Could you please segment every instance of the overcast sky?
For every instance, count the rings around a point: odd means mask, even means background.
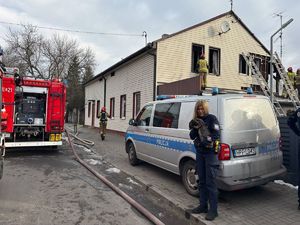
[[[140,36],[128,36],[100,35],[80,33],[61,32],[42,29],[39,30],[50,37],[53,32],[69,35],[77,40],[81,46],[88,46],[95,52],[97,65],[95,73],[97,74],[139,49],[145,46],[145,40],[142,36],[143,31],[147,32],[149,42],[159,39],[162,34],[173,33],[226,12],[230,10],[230,0],[224,0],[107,0],[0,0],[0,22],[19,23],[48,27],[71,30],[105,33],[136,34]],[[280,26],[280,18],[273,14],[283,12],[283,23],[293,17],[294,21],[283,31],[283,61],[286,67],[291,66],[295,69],[300,67],[300,53],[299,49],[300,37],[300,0],[233,0],[233,10],[264,45],[270,49],[270,37]],[[3,39],[8,27],[16,29],[21,27],[0,23],[0,45],[5,46]],[[274,48],[279,52],[280,40],[278,39],[274,44]]]

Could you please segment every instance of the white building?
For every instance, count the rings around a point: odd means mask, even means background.
[[[170,35],[163,35],[161,39],[155,41],[124,59],[102,72],[86,83],[85,88],[85,99],[86,103],[85,112],[85,125],[99,127],[99,120],[97,117],[102,106],[106,106],[107,111],[112,117],[108,123],[108,129],[123,132],[127,129],[129,119],[135,117],[139,109],[147,102],[155,100],[158,86],[176,81],[197,77],[197,72],[196,63],[202,53],[204,53],[209,63],[210,67],[208,78],[208,86],[217,86],[221,88],[240,90],[255,83],[249,75],[249,70],[241,54],[242,52],[254,54],[256,62],[264,76],[268,77],[269,54],[268,50],[253,34],[233,11],[228,12]]]

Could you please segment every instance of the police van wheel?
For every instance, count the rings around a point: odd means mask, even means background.
[[[135,147],[134,147],[133,143],[129,143],[128,146],[128,157],[130,164],[134,166],[138,164],[139,161],[136,155]]]
[[[192,160],[188,160],[190,161],[185,162],[182,168],[181,174],[182,178],[182,181],[185,187],[186,191],[190,194],[194,196],[198,196],[199,195],[198,184],[198,177],[196,173],[196,165],[195,161]]]

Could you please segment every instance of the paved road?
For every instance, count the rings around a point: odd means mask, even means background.
[[[300,224],[300,212],[297,208],[297,195],[296,190],[287,186],[274,183],[270,183],[266,185],[246,190],[231,192],[221,192],[219,200],[219,217],[213,223],[204,221],[204,215],[196,216],[202,223],[226,225],[239,224]],[[179,177],[173,174],[146,163],[142,163],[135,167],[130,166],[124,148],[124,137],[114,133],[109,133],[105,141],[101,141],[98,134],[98,130],[94,128],[82,127],[79,131],[79,136],[95,141],[95,145],[92,149],[98,154],[102,156],[104,160],[111,162],[116,167],[124,171],[155,190],[175,205],[184,210],[192,208],[198,204],[198,199],[187,194],[183,186]]]
[[[5,167],[3,179],[0,182],[0,224],[3,225],[62,225],[68,224],[73,225],[124,224],[151,224],[141,215],[126,202],[93,176],[84,168],[79,165],[73,158],[69,150],[61,148],[58,152],[54,151],[36,150],[23,150],[8,152],[5,159]]]

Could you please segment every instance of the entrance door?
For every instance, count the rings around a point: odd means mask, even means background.
[[[95,123],[94,125],[95,121],[95,104],[93,101],[92,106],[92,122],[91,126],[94,127]]]

